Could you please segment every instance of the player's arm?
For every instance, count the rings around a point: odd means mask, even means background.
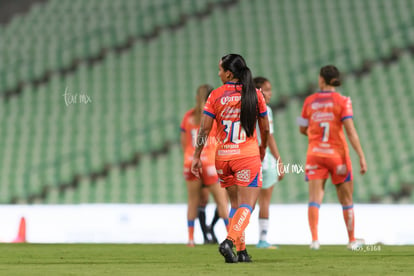
[[[187,130],[186,129],[187,113],[182,120],[180,127],[180,142],[183,150],[184,152],[187,144],[186,133]]]
[[[300,117],[297,117],[297,123],[299,126],[299,132],[304,135],[307,136],[308,136],[307,131],[308,131],[309,121],[309,115],[307,115],[306,108],[308,99],[306,99],[304,103]]]
[[[349,140],[353,148],[359,157],[360,161],[360,173],[363,174],[367,171],[367,167],[364,153],[361,146],[360,142],[359,137],[355,128],[354,123],[352,118],[348,118],[343,121],[343,122]]]
[[[214,119],[210,116],[203,114],[201,120],[201,122],[196,142],[195,150],[193,158],[192,165],[191,169],[192,173],[198,177],[200,177],[200,173],[201,163],[200,156],[203,149],[208,139],[208,136],[210,132],[213,125]]]
[[[185,150],[186,144],[186,135],[184,131],[182,129],[181,132],[180,140],[182,148],[184,150]]]
[[[262,139],[260,147],[260,152],[261,160],[263,160],[265,153],[266,147],[268,144],[269,137],[270,131],[268,117],[267,115],[263,116],[259,116],[258,118],[258,122],[260,131],[260,133]]]

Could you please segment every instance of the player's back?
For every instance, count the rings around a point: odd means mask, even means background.
[[[252,137],[247,137],[245,130],[242,128],[240,120],[241,104],[241,96],[242,86],[239,84],[231,83],[227,83],[212,92],[204,108],[204,113],[214,118],[217,124],[217,135],[216,135],[218,142],[216,154],[216,160],[228,160],[237,159],[259,155],[259,150],[255,130]],[[256,92],[258,97],[259,111],[266,115],[266,105],[262,94],[257,90]]]
[[[313,155],[331,157],[341,157],[348,154],[348,148],[343,129],[343,120],[353,117],[351,99],[336,92],[325,91],[327,92],[318,92],[307,97],[305,101],[302,113],[302,117],[308,120],[308,136],[309,142],[308,155]]]
[[[186,139],[186,143],[184,151],[185,156],[191,157],[194,153],[199,126],[195,121],[195,115],[194,117],[195,109],[193,108],[186,112],[183,118],[181,125],[181,131],[185,133]],[[216,126],[214,123],[208,138],[205,142],[205,146],[202,152],[202,159],[208,158],[210,159],[214,159],[215,150],[216,142],[215,138],[216,130]]]

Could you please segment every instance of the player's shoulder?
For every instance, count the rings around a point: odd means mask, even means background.
[[[334,98],[341,100],[346,100],[350,99],[350,96],[347,96],[343,94],[340,92],[336,92],[332,93]]]
[[[209,99],[213,99],[217,98],[224,93],[225,89],[224,85],[221,86],[213,90],[210,94]]]
[[[337,102],[342,105],[348,105],[352,103],[351,98],[350,96],[343,95],[343,94],[339,92],[335,92],[333,95],[336,102]]]

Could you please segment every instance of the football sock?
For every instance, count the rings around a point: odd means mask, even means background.
[[[215,211],[214,216],[211,223],[211,228],[214,228],[215,224],[216,224],[220,217],[219,216],[218,208],[216,208]]]
[[[227,228],[227,232],[229,232],[231,223],[234,216],[237,210],[237,208],[231,208],[229,214],[229,224],[225,227]],[[234,243],[235,246],[237,251],[241,251],[239,250],[242,246],[242,242],[243,244],[244,242],[244,237],[242,238],[237,239]],[[243,234],[244,236],[244,231]],[[242,241],[243,239],[243,242]]]
[[[245,232],[244,230],[241,236],[240,236],[236,242],[235,247],[236,245],[236,251],[242,251],[246,249],[245,236]]]
[[[343,211],[343,215],[344,219],[346,225],[349,238],[349,242],[351,242],[355,240],[354,233],[354,212],[353,205],[348,205],[350,206],[342,206]]]
[[[205,206],[198,206],[198,218],[203,235],[204,239],[207,240],[207,232],[206,219]]]
[[[231,240],[234,244],[238,239],[242,244],[245,240],[241,238],[245,229],[248,226],[250,218],[253,208],[250,206],[246,204],[241,204],[240,206],[235,213],[231,222],[230,229],[227,236],[227,239]]]
[[[312,237],[312,241],[314,241],[318,240],[318,228],[319,210],[320,206],[318,203],[314,202],[309,202],[308,207],[308,217],[309,225]]]
[[[194,239],[194,220],[188,220],[187,225],[188,223],[188,237],[189,241],[193,241]]]
[[[266,218],[259,218],[258,223],[259,221],[259,240],[264,241],[268,240],[267,239],[267,235],[269,224],[269,220]]]

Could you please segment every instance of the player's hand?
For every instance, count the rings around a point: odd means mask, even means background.
[[[260,158],[262,162],[265,156],[266,150],[266,148],[262,146],[261,146],[259,146]]]
[[[202,166],[202,164],[200,158],[196,158],[194,157],[192,161],[191,170],[192,173],[198,178],[200,178],[200,173]]]
[[[360,158],[360,174],[363,175],[365,174],[367,170],[367,166],[365,158]]]
[[[280,159],[279,157],[277,164],[277,169],[276,167],[277,171],[278,179],[280,181],[284,178],[285,174],[284,170],[283,163]]]

